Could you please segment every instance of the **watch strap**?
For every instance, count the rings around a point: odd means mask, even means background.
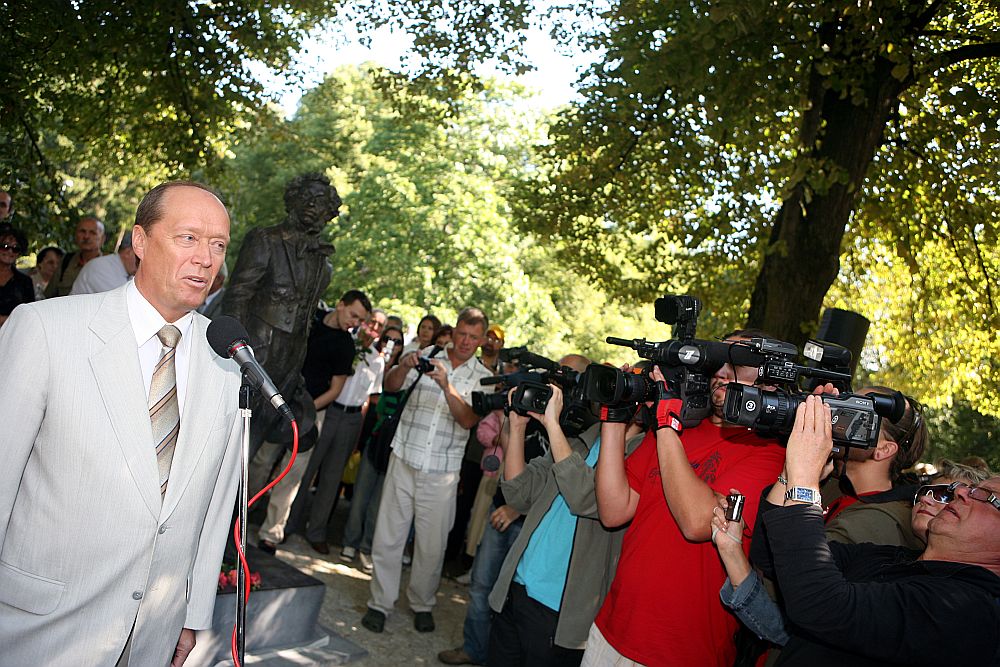
[[[785,499],[794,501],[811,503],[818,506],[822,506],[822,501],[820,491],[814,488],[793,486],[787,489],[785,495]]]

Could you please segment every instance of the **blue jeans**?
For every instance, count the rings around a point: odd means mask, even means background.
[[[367,554],[371,553],[372,543],[385,474],[378,472],[367,456],[367,452],[363,452],[354,487],[349,516],[344,529],[342,545],[358,549]]]
[[[488,651],[491,621],[491,612],[488,597],[495,583],[507,553],[519,535],[523,522],[523,518],[511,524],[505,532],[499,532],[488,522],[486,527],[472,566],[470,588],[470,601],[464,624],[464,650],[476,663],[485,664]],[[491,505],[490,514],[496,509],[495,505]]]

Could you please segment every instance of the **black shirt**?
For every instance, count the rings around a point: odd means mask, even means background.
[[[912,665],[1000,665],[1000,577],[981,567],[953,562],[916,560],[919,552],[899,547],[864,544],[826,543],[820,508],[803,505],[779,508],[762,500],[751,551],[753,562],[769,576],[776,575],[789,623],[790,640],[783,649],[777,665],[837,666]]]
[[[14,268],[12,278],[4,285],[0,287],[0,315],[10,315],[13,309],[22,303],[29,303],[35,300],[33,283],[30,277]]]
[[[314,399],[328,390],[333,376],[353,374],[353,364],[356,350],[354,339],[348,331],[327,326],[321,321],[327,313],[321,310],[316,310],[316,319],[310,331],[302,373],[307,391]]]

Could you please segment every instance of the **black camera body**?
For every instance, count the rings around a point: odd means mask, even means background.
[[[511,396],[509,409],[525,417],[529,413],[544,414],[549,401],[552,395],[551,385],[538,382],[527,381],[518,385]]]
[[[681,421],[685,429],[695,426],[711,414],[710,378],[726,362],[742,363],[746,360],[733,360],[731,346],[720,342],[694,339],[697,321],[702,305],[700,300],[691,296],[663,296],[654,303],[656,320],[673,326],[673,339],[654,343],[643,339],[606,338],[608,343],[628,347],[636,351],[639,357],[658,366],[669,386],[682,398],[684,406]],[[647,376],[648,367],[637,365],[638,372],[625,373],[618,369],[592,363],[582,381],[584,398],[606,405],[625,405],[653,400],[656,395],[654,382]],[[753,355],[752,362],[758,361],[758,357]]]
[[[417,361],[417,365],[415,367],[419,373],[424,374],[432,372],[435,368],[429,357],[424,356],[420,356]]]
[[[905,399],[897,392],[890,396],[874,394],[863,395],[846,393],[838,395],[821,395],[822,401],[830,407],[833,439],[836,453],[840,453],[840,447],[851,447],[868,449],[876,446],[882,418],[887,418],[894,422],[901,418],[905,409]],[[796,410],[809,394],[779,390],[770,391],[754,386],[731,383],[727,386],[724,411],[726,421],[754,428],[763,435],[789,435],[793,427]]]
[[[764,357],[759,365],[757,384],[777,386],[774,390],[734,383],[727,385],[724,409],[725,419],[729,422],[753,428],[763,436],[785,436],[791,433],[797,408],[809,396],[800,386],[804,380],[817,384],[831,382],[842,392],[838,395],[821,395],[823,402],[830,407],[834,449],[837,454],[850,447],[868,449],[876,446],[882,417],[895,422],[902,418],[906,405],[904,397],[897,391],[891,397],[873,393],[864,395],[850,393],[850,375],[846,371],[850,364],[850,352],[839,346],[811,340],[806,344],[806,357],[812,361],[807,365],[798,364],[797,350],[792,344],[765,338],[753,338],[735,345],[745,346]]]
[[[499,385],[500,391],[494,393],[472,392],[472,406],[477,415],[484,416],[497,409],[507,409],[506,389],[517,388],[512,398],[510,408],[522,415],[532,412],[543,414],[552,392],[548,384],[557,384],[564,391],[564,404],[559,423],[567,437],[574,437],[594,423],[596,419],[583,397],[581,381],[582,375],[575,370],[540,355],[532,353],[524,346],[501,349],[500,360],[518,362],[522,369],[514,373],[483,378],[479,383],[484,386]]]

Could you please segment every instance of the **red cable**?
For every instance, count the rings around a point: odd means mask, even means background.
[[[290,470],[297,456],[299,437],[297,422],[293,419],[291,423],[293,434],[293,444],[290,459],[287,465],[279,475],[248,501],[248,510],[262,496],[272,489]],[[233,538],[240,562],[240,566],[244,572],[245,592],[245,598],[248,606],[251,591],[250,572],[249,566],[240,543],[240,521],[238,516],[234,526]],[[231,639],[231,652],[235,667],[241,667],[238,657],[237,634],[237,628],[235,622]],[[249,462],[246,463],[249,468]]]

